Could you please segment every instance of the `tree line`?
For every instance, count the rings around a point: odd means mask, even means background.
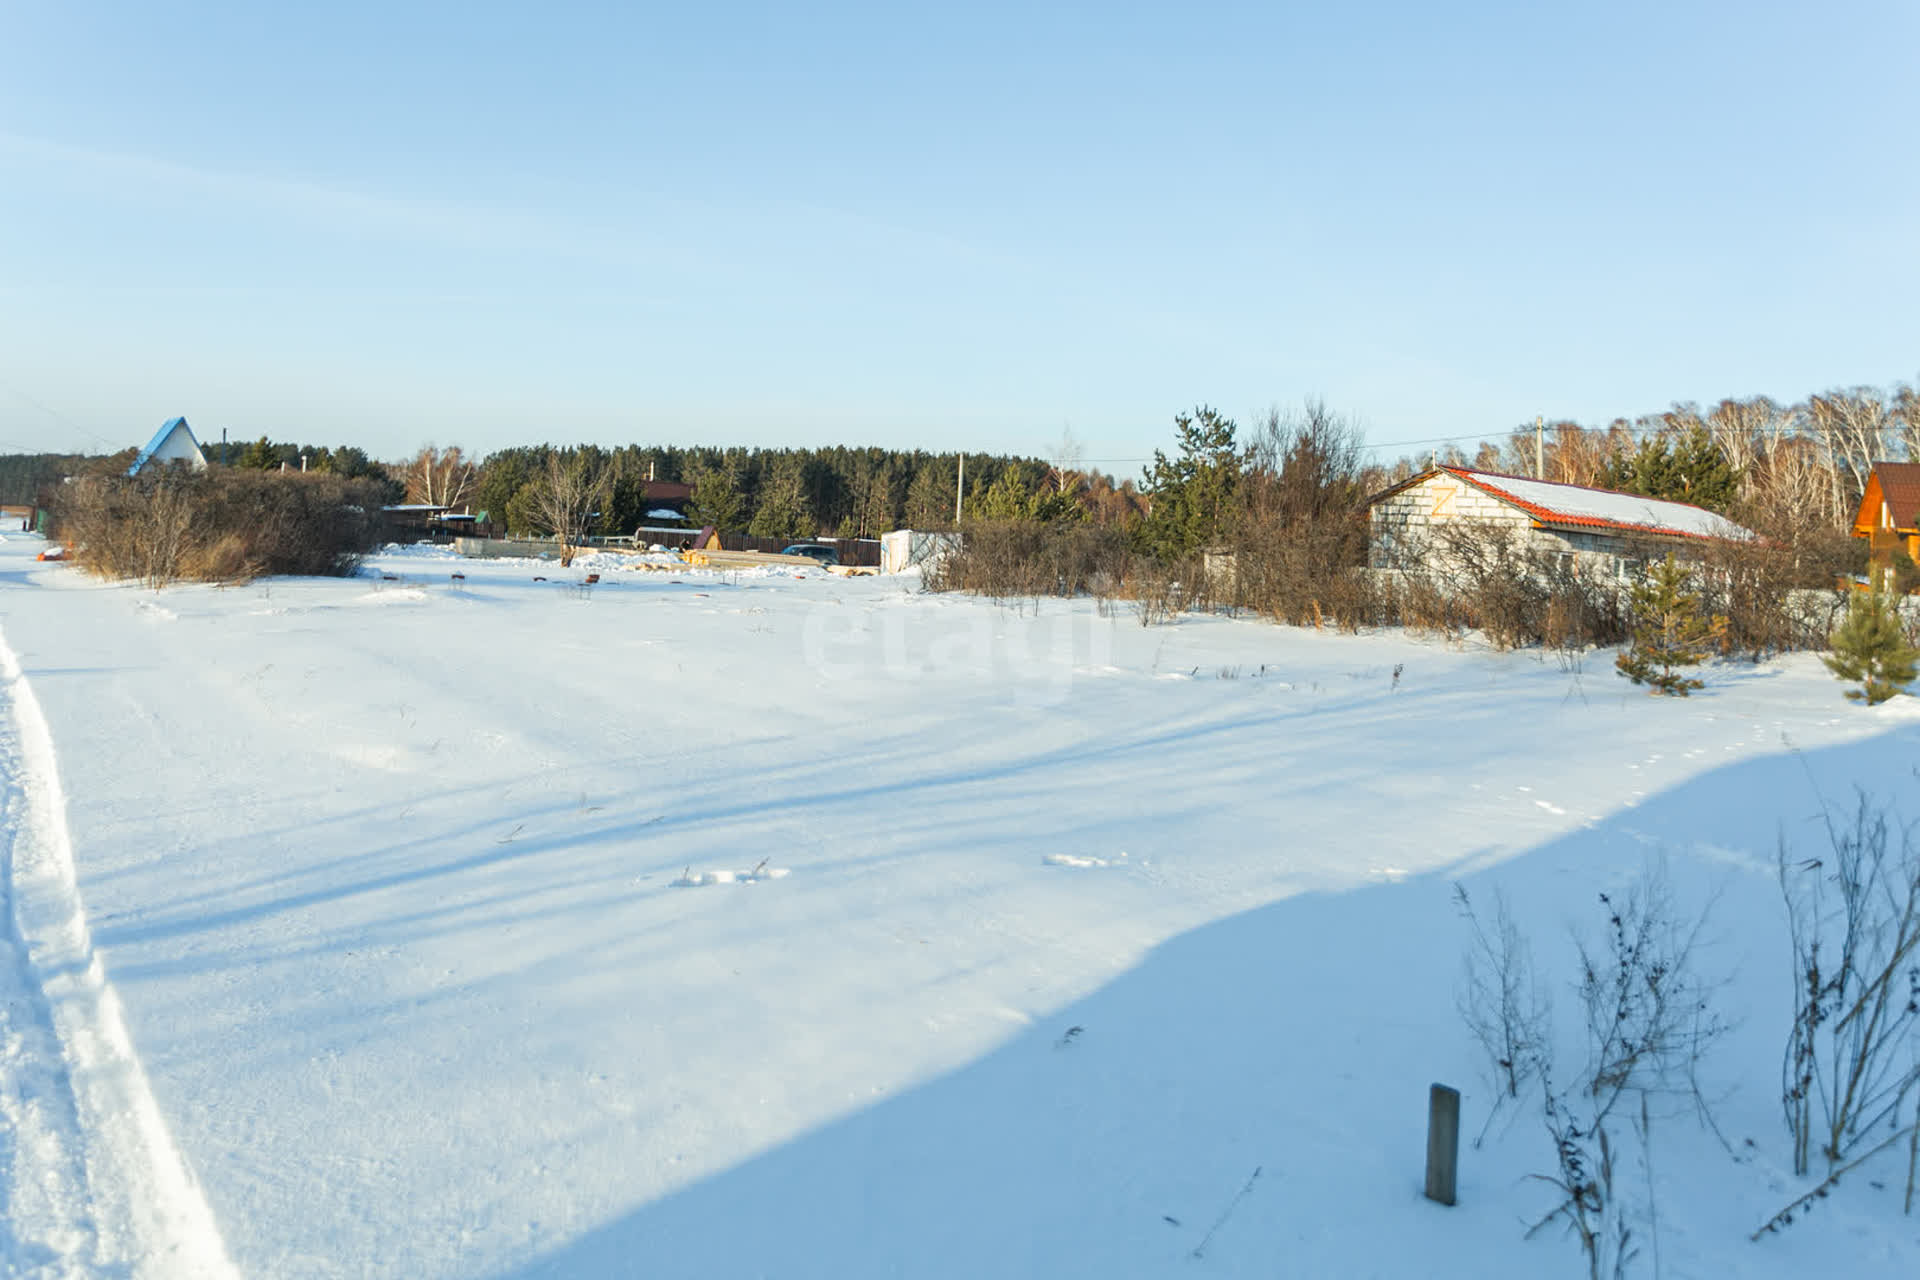
[[[966,521],[1080,521],[1126,528],[1135,550],[1169,560],[1230,539],[1235,525],[1282,496],[1298,502],[1305,475],[1320,492],[1310,500],[1323,517],[1329,505],[1357,509],[1366,498],[1436,461],[1514,474],[1543,478],[1692,502],[1776,536],[1842,526],[1852,517],[1875,461],[1920,459],[1920,390],[1900,384],[1829,390],[1788,405],[1763,397],[1677,404],[1663,412],[1591,426],[1567,420],[1518,427],[1467,452],[1454,445],[1384,465],[1366,462],[1364,441],[1352,422],[1314,403],[1304,409],[1312,430],[1294,439],[1295,415],[1271,409],[1247,429],[1205,405],[1174,417],[1173,452],[1157,452],[1139,483],[1080,466],[1070,441],[1047,457],[983,454],[959,454],[873,447],[769,448],[523,444],[474,458],[459,448],[424,447],[409,459],[381,462],[354,445],[325,446],[260,438],[227,446],[226,465],[239,470],[298,470],[375,483],[387,500],[480,511],[513,534],[552,535],[546,511],[552,459],[599,496],[589,533],[627,533],[651,522],[648,480],[690,485],[687,515],[693,523],[771,538],[872,537],[890,528],[951,529],[958,509]],[[0,502],[32,503],[64,475],[123,470],[136,453],[130,449],[104,458],[46,454],[0,456]]]
[[[1883,389],[1867,386],[1828,390],[1787,405],[1763,396],[1721,399],[1708,407],[1685,401],[1663,412],[1591,426],[1563,420],[1543,424],[1542,478],[1568,483],[1618,489],[1688,502],[1743,519],[1752,527],[1776,532],[1848,524],[1856,511],[1875,461],[1920,461],[1920,389],[1909,383]],[[1440,461],[1523,475],[1534,474],[1536,427],[1526,423],[1500,438],[1482,442],[1471,456],[1451,447],[1437,455]],[[1405,478],[1430,459],[1407,458],[1393,466],[1385,479]]]
[[[647,497],[650,480],[691,486],[687,514],[692,523],[772,538],[873,537],[891,528],[952,529],[958,505],[967,513],[1023,514],[1045,505],[1038,495],[1059,490],[1052,461],[1015,455],[968,453],[936,452],[875,447],[769,448],[691,446],[522,444],[476,458],[458,447],[424,447],[408,459],[382,462],[356,446],[275,441],[266,437],[227,445],[225,467],[238,471],[288,471],[375,482],[387,504],[425,504],[480,512],[515,535],[552,535],[550,462],[558,458],[563,474],[586,479],[588,491],[605,490],[595,507],[590,533],[623,534],[656,521],[647,515],[662,504]],[[0,458],[0,501],[23,504],[46,501],[48,487],[69,476],[123,474],[138,452],[131,448],[111,455],[11,455]],[[1095,473],[1089,498],[1097,504],[1102,494],[1121,515],[1140,505],[1134,485]],[[219,446],[202,446],[212,467],[222,467]]]
[[[892,528],[951,529],[957,502],[967,512],[994,497],[996,484],[1024,495],[1044,489],[1050,463],[1030,457],[978,454],[961,454],[851,446],[776,449],[628,445],[616,448],[543,444],[502,449],[473,464],[455,450],[425,450],[402,469],[409,500],[468,506],[517,533],[552,533],[542,512],[555,458],[567,474],[605,483],[595,531],[621,534],[659,521],[648,516],[660,503],[649,498],[648,482],[683,484],[692,490],[685,509],[690,523],[767,538],[874,537]]]
[[[1716,638],[1724,651],[1754,655],[1826,644],[1835,619],[1808,613],[1801,588],[1826,588],[1866,567],[1867,547],[1849,531],[1874,462],[1920,459],[1920,396],[1909,386],[1831,390],[1786,407],[1764,398],[1722,400],[1706,411],[1692,404],[1595,428],[1564,420],[1537,431],[1531,423],[1480,445],[1471,456],[1454,447],[1384,465],[1371,462],[1356,422],[1316,401],[1295,410],[1269,410],[1246,429],[1210,405],[1174,415],[1173,449],[1157,451],[1145,470],[1138,509],[1113,528],[1095,529],[1078,501],[1035,501],[1023,519],[975,521],[963,549],[926,576],[933,586],[1003,596],[1086,592],[1136,601],[1144,621],[1192,607],[1242,607],[1293,624],[1356,627],[1397,624],[1449,635],[1475,629],[1502,646],[1547,644],[1568,651],[1629,640],[1636,612],[1613,584],[1496,528],[1441,526],[1431,535],[1446,543],[1428,571],[1395,578],[1367,572],[1369,498],[1437,463],[1645,494],[1714,509],[1762,536],[1754,541],[1703,546],[1702,608],[1725,621]],[[1897,590],[1920,583],[1920,570],[1903,559],[1892,567]],[[1639,559],[1656,560],[1665,548],[1636,547]]]

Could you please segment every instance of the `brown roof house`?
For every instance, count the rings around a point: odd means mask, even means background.
[[[1609,576],[1623,577],[1648,557],[1674,551],[1684,557],[1698,555],[1710,543],[1752,540],[1753,533],[1717,514],[1693,505],[1630,494],[1449,466],[1435,466],[1370,499],[1370,566],[1389,569],[1443,569],[1447,528],[1473,523],[1510,529],[1524,548],[1570,558],[1574,564]]]
[[[1910,560],[1920,563],[1920,463],[1876,462],[1873,467],[1852,527],[1853,536],[1868,539],[1870,546],[1870,562],[1877,571],[1876,577],[1890,578],[1894,556],[1904,553]]]

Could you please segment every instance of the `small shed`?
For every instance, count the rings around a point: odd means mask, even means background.
[[[1435,466],[1375,496],[1369,501],[1369,564],[1376,569],[1435,568],[1436,536],[1448,525],[1471,522],[1514,529],[1527,549],[1567,556],[1617,577],[1653,549],[1698,553],[1707,543],[1751,541],[1754,534],[1720,515],[1689,504],[1612,491],[1449,466]]]
[[[151,466],[180,462],[197,471],[205,470],[208,464],[199,444],[185,418],[180,416],[167,420],[155,435],[136,457],[128,471],[128,476],[137,476]]]
[[[880,538],[881,550],[880,570],[884,574],[894,574],[941,561],[959,549],[959,534],[949,532],[932,532],[903,529],[883,533]]]

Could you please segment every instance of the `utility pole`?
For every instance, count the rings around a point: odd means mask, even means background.
[[[228,464],[228,435],[227,428],[223,427],[222,429],[221,452],[220,456],[221,464],[223,468]]]
[[[1535,468],[1535,478],[1544,480],[1543,443],[1543,415],[1536,415]]]
[[[956,487],[955,524],[957,529],[961,522],[964,490],[964,453],[959,454]]]

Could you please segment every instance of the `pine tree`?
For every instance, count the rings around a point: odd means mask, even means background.
[[[1141,524],[1140,535],[1145,551],[1164,560],[1181,559],[1219,541],[1229,533],[1242,467],[1242,458],[1235,441],[1236,423],[1210,407],[1199,406],[1193,414],[1176,415],[1175,424],[1181,451],[1172,460],[1157,450],[1145,476],[1151,504],[1147,519]]]
[[[751,536],[788,540],[808,539],[817,535],[819,523],[809,509],[802,463],[798,457],[782,456],[765,476],[747,530]]]
[[[1739,495],[1739,475],[1706,430],[1696,426],[1674,437],[1662,436],[1645,441],[1634,454],[1616,454],[1605,463],[1596,481],[1599,487],[1644,495],[1652,498],[1684,502],[1716,511],[1726,511]]]
[[[1897,613],[1888,597],[1879,592],[1856,592],[1850,602],[1847,617],[1830,638],[1831,656],[1823,656],[1823,662],[1839,679],[1862,687],[1846,690],[1846,698],[1873,706],[1889,699],[1920,676],[1920,651],[1907,643]]]
[[[953,528],[957,471],[957,462],[948,460],[936,460],[925,463],[917,470],[909,485],[905,502],[904,519],[905,527],[918,530],[945,530]]]
[[[243,447],[237,455],[235,465],[240,468],[263,470],[277,469],[283,460],[280,451],[265,435]]]
[[[1703,681],[1683,674],[1681,669],[1699,664],[1726,630],[1726,618],[1703,616],[1698,595],[1688,590],[1691,573],[1669,553],[1664,562],[1650,569],[1645,579],[1633,588],[1630,607],[1634,622],[1632,646],[1616,658],[1617,671],[1635,684],[1648,684],[1650,692],[1684,697],[1703,686]]]
[[[744,499],[740,491],[738,470],[732,457],[724,455],[716,464],[699,466],[693,474],[688,512],[689,520],[696,525],[711,526],[723,532],[733,532],[741,522]]]

